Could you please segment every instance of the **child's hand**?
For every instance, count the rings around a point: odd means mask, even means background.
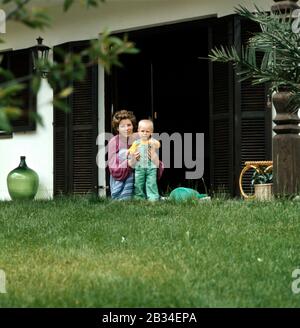
[[[133,154],[133,155],[137,162],[138,161],[140,160],[140,152],[138,151]]]

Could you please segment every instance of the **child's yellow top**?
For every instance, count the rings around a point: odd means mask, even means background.
[[[134,141],[130,148],[128,150],[130,154],[134,154],[137,150],[139,146],[144,145],[148,145],[154,148],[157,148],[157,150],[160,146],[160,142],[157,140],[150,138],[152,139],[146,140],[146,141],[141,139]]]

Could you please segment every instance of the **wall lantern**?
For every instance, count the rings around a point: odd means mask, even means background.
[[[47,76],[48,71],[45,67],[45,63],[47,62],[49,53],[50,47],[47,46],[43,44],[43,38],[40,37],[36,39],[37,41],[37,45],[35,45],[32,49],[33,63],[33,67],[35,71],[38,71],[42,78],[46,78]]]

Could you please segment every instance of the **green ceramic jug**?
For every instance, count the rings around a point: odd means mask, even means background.
[[[12,200],[30,200],[34,199],[38,189],[39,183],[39,178],[37,173],[26,165],[26,157],[22,155],[19,166],[10,172],[7,177],[7,184],[9,193]]]

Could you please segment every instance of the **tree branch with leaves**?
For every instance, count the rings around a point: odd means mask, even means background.
[[[68,110],[63,99],[69,96],[73,91],[72,86],[74,82],[83,80],[85,76],[88,67],[100,63],[108,74],[113,66],[122,66],[120,56],[124,54],[136,54],[138,51],[133,42],[129,41],[126,36],[122,39],[111,35],[108,31],[104,31],[100,39],[91,41],[88,47],[82,51],[76,54],[63,52],[58,49],[61,60],[59,63],[54,61],[38,61],[35,72],[31,75],[22,77],[17,79],[13,75],[11,71],[6,69],[0,63],[0,75],[1,79],[0,88],[0,129],[9,132],[12,130],[12,121],[20,116],[24,105],[16,100],[21,91],[24,89],[26,83],[30,82],[31,88],[34,93],[38,92],[41,82],[41,76],[38,72],[47,71],[47,77],[49,84],[55,91],[53,102],[56,107],[63,110]],[[34,7],[30,6],[31,0],[0,0],[0,4],[6,8],[6,20],[15,21],[23,24],[33,29],[43,30],[51,27],[51,18],[44,9]],[[79,2],[87,8],[96,7],[101,3],[106,2],[103,0],[83,0]],[[74,4],[75,0],[64,0],[62,7],[62,11],[67,12]],[[42,124],[42,117],[38,114],[33,117],[37,122]]]

